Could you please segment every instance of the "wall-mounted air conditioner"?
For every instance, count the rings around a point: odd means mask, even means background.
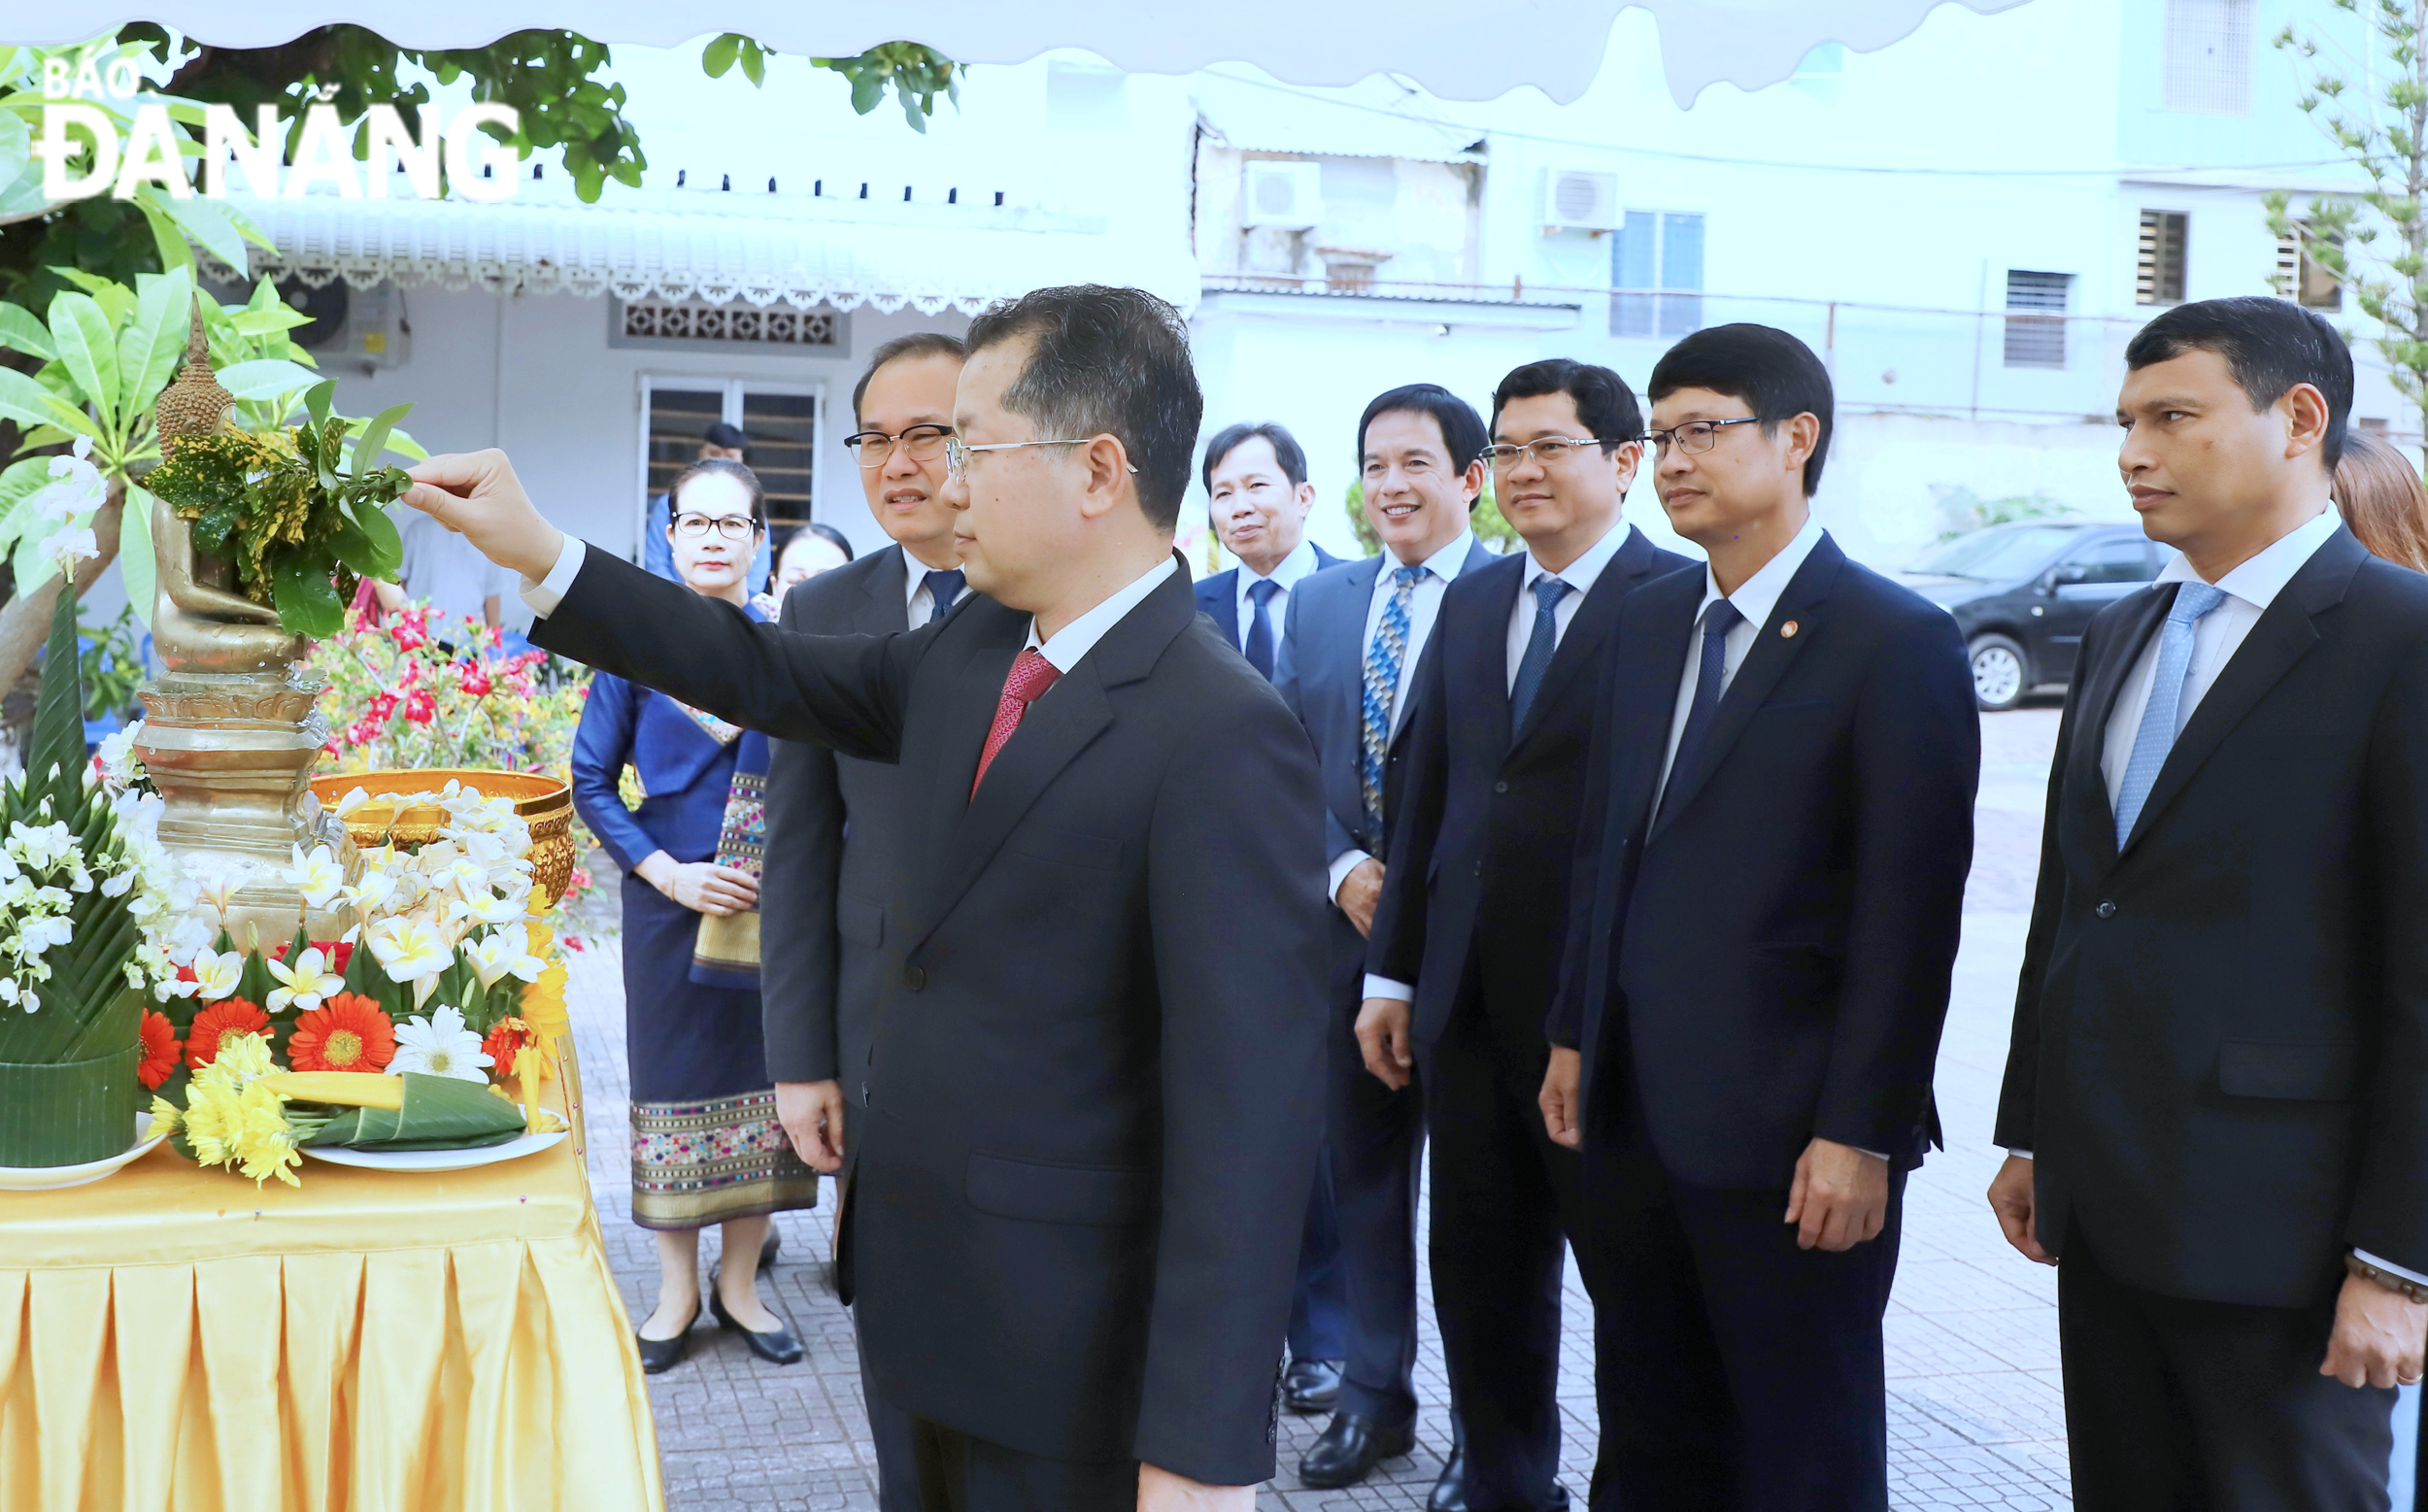
[[[1555,168],[1546,172],[1542,223],[1546,231],[1570,230],[1608,232],[1621,228],[1623,213],[1619,204],[1619,185],[1616,173]]]
[[[1318,226],[1323,216],[1319,163],[1302,161],[1259,160],[1245,163],[1242,223],[1246,226],[1305,230]]]

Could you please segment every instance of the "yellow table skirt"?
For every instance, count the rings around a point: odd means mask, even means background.
[[[572,1138],[537,1155],[453,1174],[401,1174],[351,1169],[306,1159],[300,1190],[198,1168],[164,1146],[101,1183],[51,1193],[0,1193],[0,1512],[663,1512],[657,1447],[642,1372]]]

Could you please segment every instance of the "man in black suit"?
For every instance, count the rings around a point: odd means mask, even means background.
[[[2056,1263],[2074,1493],[2084,1512],[2191,1506],[2247,1512],[2356,1512],[2386,1507],[2394,1386],[2420,1379],[2428,1294],[2428,580],[2370,556],[2341,524],[2328,495],[2353,394],[2352,359],[2332,325],[2293,303],[2256,296],[2175,306],[2136,334],[2118,405],[2123,477],[2149,537],[2180,550],[2152,587],[2107,609],[2088,627],[2054,756],[2039,888],[2021,977],[1996,1138],[2012,1152],[1989,1193],[2009,1242],[2031,1259]]]
[[[1273,1394],[1300,1218],[1315,1160],[1324,958],[1319,779],[1307,743],[1274,690],[1199,616],[1171,542],[1201,407],[1179,314],[1142,290],[1045,288],[988,310],[971,324],[947,460],[958,545],[976,598],[943,621],[895,636],[789,634],[590,551],[540,519],[498,453],[423,462],[411,497],[529,579],[542,643],[766,732],[902,765],[912,801],[909,912],[884,946],[901,991],[879,1021],[842,1212],[842,1291],[856,1305],[876,1409],[909,1418],[925,1507],[1246,1511],[1273,1464]]]
[[[1341,561],[1305,537],[1304,525],[1314,498],[1303,451],[1289,430],[1275,422],[1234,424],[1218,433],[1205,449],[1201,468],[1212,526],[1222,543],[1242,564],[1196,584],[1198,606],[1259,671],[1270,678],[1290,590],[1301,578]],[[1330,1411],[1337,1400],[1347,1351],[1348,1325],[1346,1288],[1329,1162],[1322,1156],[1308,1203],[1288,1334],[1282,1404],[1296,1414]]]
[[[1649,381],[1657,491],[1675,528],[1709,554],[1707,570],[1666,577],[1624,603],[1590,764],[1542,1110],[1554,1139],[1583,1149],[1587,1198],[1607,1296],[1597,1381],[1604,1406],[1596,1507],[1881,1512],[1887,1504],[1882,1318],[1893,1281],[1905,1177],[1937,1134],[1930,1086],[1955,956],[1978,767],[1978,722],[1962,639],[1945,612],[1848,560],[1810,516],[1834,408],[1827,370],[1797,338],[1741,323],[1698,331],[1664,355]]]
[[[1496,558],[1475,537],[1468,519],[1483,485],[1486,427],[1471,406],[1435,384],[1391,389],[1369,403],[1358,426],[1365,512],[1385,549],[1382,555],[1321,571],[1302,581],[1290,596],[1275,683],[1316,745],[1325,790],[1324,836],[1333,902],[1325,1143],[1339,1226],[1350,1313],[1349,1358],[1333,1419],[1300,1462],[1299,1480],[1314,1488],[1334,1488],[1364,1480],[1381,1460],[1407,1454],[1414,1447],[1416,1324],[1415,1204],[1423,1132],[1421,1087],[1386,1088],[1366,1071],[1356,1033],[1368,934],[1386,872],[1388,820],[1398,802],[1404,739],[1419,703],[1420,671],[1448,585]]]
[[[1430,1255],[1435,1311],[1464,1434],[1462,1472],[1432,1502],[1438,1512],[1530,1512],[1568,1504],[1556,1479],[1561,1436],[1557,1386],[1565,1242],[1583,1242],[1577,1154],[1549,1141],[1536,1103],[1550,1050],[1543,1033],[1567,920],[1567,867],[1543,862],[1572,848],[1594,709],[1621,602],[1641,585],[1693,563],[1654,546],[1620,516],[1641,454],[1642,417],[1629,386],[1610,369],[1554,357],[1515,369],[1494,394],[1492,463],[1500,507],[1528,549],[1463,574],[1446,591],[1406,747],[1385,879],[1368,948],[1358,1036],[1368,1071],[1396,1090],[1422,1066],[1432,1156]]]

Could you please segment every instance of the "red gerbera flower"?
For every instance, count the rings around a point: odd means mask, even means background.
[[[513,1075],[518,1055],[533,1042],[534,1036],[521,1018],[509,1016],[498,1023],[485,1038],[482,1048],[484,1053],[491,1057],[496,1073],[501,1077]]]
[[[359,994],[340,992],[320,1008],[300,1013],[287,1046],[291,1068],[300,1071],[378,1072],[386,1069],[395,1053],[392,1022],[374,1000]]]
[[[156,1011],[146,1011],[140,1025],[142,1057],[138,1069],[138,1079],[147,1091],[156,1090],[175,1072],[179,1061],[181,1047],[173,1025],[166,1016]]]
[[[246,1033],[267,1034],[269,1027],[268,1016],[254,1003],[239,997],[230,997],[197,1013],[189,1030],[186,1047],[186,1063],[190,1069],[199,1069],[213,1061],[225,1043]]]

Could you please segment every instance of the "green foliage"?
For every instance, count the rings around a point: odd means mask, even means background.
[[[347,441],[356,422],[327,413],[335,383],[329,381],[307,392],[308,424],[268,434],[234,433],[184,442],[147,479],[148,487],[187,521],[198,540],[227,543],[241,593],[257,604],[275,607],[286,630],[320,640],[339,632],[358,577],[392,580],[401,559],[401,538],[384,510],[411,486],[402,469],[375,465],[406,405],[394,407],[363,424],[347,464]]]
[[[1936,540],[1943,542],[1984,527],[2074,516],[2079,512],[2073,505],[2059,501],[2039,490],[2026,494],[1984,499],[1964,486],[1934,485],[1933,489],[1944,527]]]
[[[958,106],[961,66],[934,50],[916,43],[898,41],[880,45],[851,58],[813,58],[814,65],[840,73],[851,83],[853,107],[860,116],[871,113],[882,100],[888,85],[894,90],[908,125],[923,134],[940,92]],[[711,67],[711,75],[722,74],[722,69]]]
[[[147,677],[136,649],[140,631],[131,604],[122,608],[117,620],[105,625],[81,624],[81,671],[84,689],[84,718],[90,721],[128,711],[135,703],[135,690]]]
[[[2428,428],[2428,0],[2329,0],[2337,9],[2364,17],[2377,66],[2354,70],[2360,81],[2319,63],[2320,44],[2288,26],[2274,40],[2276,47],[2297,56],[2310,73],[2299,107],[2317,120],[2338,149],[2367,175],[2371,186],[2353,196],[2313,196],[2300,217],[2293,213],[2288,192],[2272,192],[2263,198],[2273,233],[2298,236],[2310,259],[2354,296],[2360,310],[2381,325],[2374,342],[2385,358],[2395,389],[2418,407]]]
[[[1495,551],[1503,554],[1524,549],[1523,539],[1502,516],[1498,507],[1489,476],[1485,487],[1469,514],[1469,522],[1477,537]],[[1379,537],[1368,522],[1364,509],[1362,479],[1351,483],[1344,498],[1344,509],[1355,533],[1366,555],[1379,554],[1383,548]]]

